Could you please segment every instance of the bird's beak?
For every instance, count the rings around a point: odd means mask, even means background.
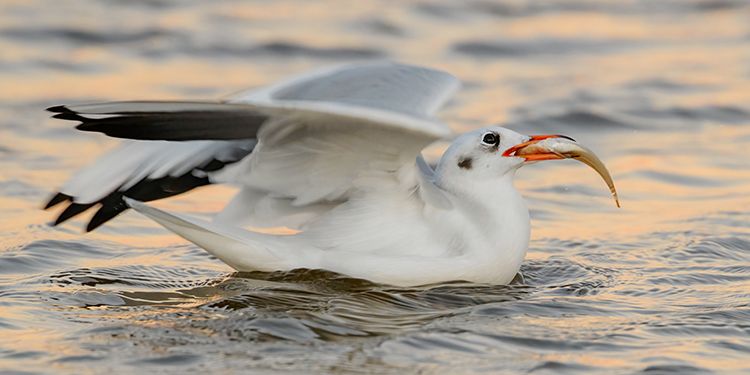
[[[592,168],[605,180],[616,203],[617,207],[621,207],[614,183],[607,169],[599,158],[590,150],[575,142],[572,138],[561,135],[532,135],[527,141],[511,147],[504,151],[502,155],[506,157],[517,157],[524,158],[526,162],[530,162],[546,160],[566,159],[571,158],[583,162]]]
[[[574,138],[562,135],[531,135],[529,140],[511,147],[503,152],[503,156],[509,157],[510,156],[522,157],[527,161],[534,161],[547,160],[564,159],[566,157],[550,149],[542,147],[530,147],[545,139],[556,138],[563,138],[575,142]]]

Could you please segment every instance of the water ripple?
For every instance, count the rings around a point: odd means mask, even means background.
[[[143,53],[144,57],[161,58],[176,55],[185,55],[208,58],[274,58],[305,57],[319,59],[367,59],[382,58],[388,55],[383,51],[378,49],[365,47],[346,47],[342,46],[326,47],[309,46],[295,42],[285,41],[272,41],[264,43],[251,45],[239,45],[218,43],[203,45],[188,44],[176,48],[162,47],[146,49]]]
[[[163,29],[152,29],[128,31],[120,30],[105,32],[101,30],[93,30],[78,28],[69,28],[65,27],[57,28],[50,28],[31,27],[27,28],[7,28],[0,31],[0,36],[17,39],[27,42],[37,42],[44,43],[62,40],[76,44],[109,44],[132,43],[142,42],[157,38],[172,38],[179,35]]]
[[[175,373],[480,373],[650,373],[748,373],[750,346],[750,179],[745,152],[750,146],[750,98],[747,47],[747,0],[503,1],[358,2],[356,7],[319,2],[235,2],[90,0],[82,3],[29,0],[3,4],[0,14],[0,79],[7,90],[0,90],[0,234],[0,372],[84,373],[93,371]],[[75,224],[49,228],[50,214],[37,209],[45,196],[75,170],[114,144],[101,137],[78,136],[68,125],[49,120],[42,108],[65,102],[151,98],[205,99],[328,64],[386,58],[445,69],[459,76],[465,88],[439,116],[458,131],[500,122],[526,134],[567,133],[601,155],[622,191],[623,209],[612,208],[601,185],[585,182],[563,163],[540,163],[517,176],[534,218],[529,254],[514,282],[504,287],[456,282],[408,288],[381,285],[319,270],[236,273],[202,250],[171,235],[134,213],[121,216],[111,225],[84,236]],[[177,199],[174,210],[212,211],[230,192],[208,189]]]
[[[455,52],[479,58],[487,58],[510,57],[514,58],[536,56],[546,56],[601,53],[608,53],[633,45],[632,41],[623,40],[567,39],[553,39],[539,39],[524,41],[513,40],[501,41],[465,41],[454,44],[451,48]]]

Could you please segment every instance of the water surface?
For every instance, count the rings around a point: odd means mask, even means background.
[[[77,2],[9,0],[0,4],[0,295],[0,371],[31,373],[65,372],[84,373],[152,371],[406,373],[742,373],[750,370],[750,91],[750,4],[741,0],[599,1],[338,2],[140,1],[93,0]],[[73,172],[117,143],[100,135],[78,133],[66,122],[50,120],[42,108],[63,103],[125,99],[211,99],[323,65],[375,59],[390,59],[442,68],[460,77],[465,88],[441,115],[458,132],[498,122],[525,133],[566,133],[595,150],[607,164],[617,184],[624,208],[616,209],[598,175],[573,161],[542,163],[522,169],[516,184],[527,198],[532,214],[532,242],[520,275],[510,287],[453,283],[417,288],[395,288],[318,271],[240,274],[137,214],[125,214],[93,233],[82,235],[83,219],[55,228],[48,226],[55,214],[39,210],[41,204]],[[221,208],[234,190],[224,187],[209,187],[157,205],[170,210],[204,214]]]

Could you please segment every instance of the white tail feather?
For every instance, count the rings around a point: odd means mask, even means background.
[[[166,212],[134,200],[125,198],[127,204],[133,209],[150,218],[169,230],[204,249],[238,271],[272,271],[298,268],[304,265],[309,267],[310,259],[300,248],[290,248],[290,242],[294,242],[290,236],[277,236],[251,232],[235,227],[222,227],[204,220]]]

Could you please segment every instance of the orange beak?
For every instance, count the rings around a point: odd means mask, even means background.
[[[551,138],[564,138],[575,142],[574,138],[562,135],[532,135],[528,141],[515,145],[504,151],[502,155],[507,157],[514,156],[521,157],[528,161],[554,160],[567,158],[564,155],[544,149],[540,149],[536,152],[528,153],[524,153],[521,155],[517,155],[517,152],[540,141]]]
[[[502,155],[508,157],[519,157],[524,158],[526,162],[531,162],[544,160],[571,159],[577,160],[593,168],[604,180],[608,186],[617,206],[620,207],[618,196],[612,179],[607,169],[598,157],[590,150],[575,142],[572,138],[561,135],[534,135],[527,141],[514,146],[504,151]],[[551,138],[563,138],[573,142],[561,141],[539,142]]]

